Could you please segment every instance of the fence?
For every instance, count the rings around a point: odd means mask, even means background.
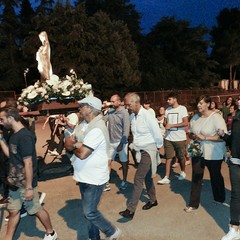
[[[192,111],[196,103],[196,98],[202,95],[207,95],[211,96],[212,100],[217,102],[220,108],[222,107],[222,103],[225,101],[228,96],[233,96],[233,98],[237,98],[240,94],[240,90],[226,91],[228,90],[218,89],[195,89],[193,90],[177,90],[179,96],[178,98],[178,102],[183,105],[187,107],[189,111]],[[163,90],[161,91],[154,91],[138,92],[143,102],[147,101],[151,102],[151,107],[155,110],[157,111],[160,106],[162,106],[166,107],[167,105],[167,97],[171,90]]]

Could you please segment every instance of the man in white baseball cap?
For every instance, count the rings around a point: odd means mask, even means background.
[[[98,110],[101,110],[102,108],[102,101],[98,98],[93,96],[89,96],[77,102],[80,104],[80,107],[84,104],[86,104]]]
[[[75,155],[75,161],[73,161],[74,174],[73,178],[79,183],[79,186],[82,197],[82,207],[84,215],[88,221],[88,227],[89,239],[100,239],[100,231],[106,235],[107,239],[113,240],[118,240],[121,234],[121,230],[110,223],[102,214],[98,209],[98,207],[105,184],[109,180],[108,159],[108,152],[110,147],[108,130],[103,119],[101,110],[102,106],[102,101],[94,96],[90,96],[83,99],[78,102],[80,105],[79,110],[82,120],[86,121],[88,125],[86,130],[82,134],[81,141],[77,136],[77,129],[75,134],[65,140],[65,147]]]

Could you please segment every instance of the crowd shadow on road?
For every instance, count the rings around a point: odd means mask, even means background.
[[[14,236],[14,240],[20,239],[24,239],[19,236],[23,235],[26,236],[30,238],[35,239],[35,237],[39,237],[41,239],[44,237],[45,233],[45,231],[42,231],[37,228],[37,224],[36,221],[39,221],[35,215],[33,216],[27,215],[27,216],[21,219],[20,220],[20,221]],[[43,227],[42,229],[44,229]]]
[[[79,199],[71,199],[73,200],[68,200],[67,199],[66,204],[63,208],[58,211],[58,213],[64,220],[69,228],[75,230],[77,234],[77,240],[87,240],[88,238],[88,234],[87,221],[84,216],[82,208],[81,200]]]
[[[66,176],[72,175],[73,173],[73,169],[71,163],[71,162],[67,156],[68,155],[60,155],[62,156],[54,157],[53,156],[53,160],[49,163],[45,163],[43,158],[42,157],[38,157],[38,180],[40,181],[44,181],[52,179],[60,178]]]
[[[199,210],[196,211],[199,211],[201,207],[202,208],[207,212],[221,229],[226,232],[228,231],[228,227],[230,210],[229,205],[227,206],[220,204],[216,204],[216,202],[214,202],[210,180],[204,178],[202,182],[202,187],[200,203]],[[187,180],[179,181],[177,178],[179,174],[175,173],[177,172],[172,171],[171,176],[171,183],[170,188],[172,192],[182,196],[183,199],[185,203],[185,206],[182,206],[182,210],[186,206],[188,206],[190,196],[191,188],[191,181]],[[231,191],[225,188],[226,194],[226,203],[230,205],[230,199]],[[198,219],[201,221],[204,219]],[[191,213],[185,213],[188,214],[193,214]],[[205,169],[206,173],[207,169]],[[164,170],[165,172],[165,167]]]

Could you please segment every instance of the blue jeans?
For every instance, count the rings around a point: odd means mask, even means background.
[[[240,165],[234,164],[233,165],[230,161],[230,174],[231,188],[231,192],[230,211],[230,224],[234,225],[239,226],[240,222]]]
[[[97,208],[104,188],[105,184],[101,185],[93,185],[85,183],[79,183],[80,190],[82,197],[82,206],[84,215],[88,221],[88,226],[89,238],[92,240],[100,240],[100,230],[108,237],[114,234],[116,230],[115,229],[111,223],[106,219],[104,217],[101,213]]]

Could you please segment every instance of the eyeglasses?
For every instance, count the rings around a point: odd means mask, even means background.
[[[89,106],[89,104],[85,103],[81,103],[79,108],[78,109],[79,111],[82,107],[86,106]]]

